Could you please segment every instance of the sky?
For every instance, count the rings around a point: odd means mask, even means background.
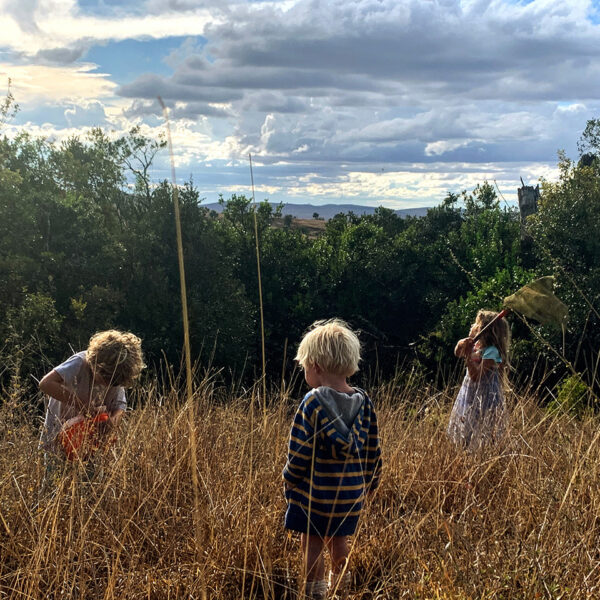
[[[0,0],[0,98],[9,81],[20,110],[1,132],[10,136],[22,131],[59,141],[98,125],[117,138],[138,124],[144,134],[155,139],[165,134],[165,120],[157,96],[168,106],[178,183],[191,179],[207,203],[237,193],[251,195],[249,159],[252,154],[256,199],[310,204],[345,203],[404,208],[438,205],[449,192],[469,191],[485,181],[495,182],[509,203],[515,202],[521,176],[527,185],[558,178],[557,151],[577,159],[576,143],[589,119],[600,117],[600,0],[208,0]],[[170,177],[169,154],[162,151],[149,173],[154,183]]]

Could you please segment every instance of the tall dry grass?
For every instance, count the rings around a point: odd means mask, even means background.
[[[259,401],[250,393],[223,393],[205,380],[196,393],[195,424],[200,505],[195,515],[191,473],[189,409],[178,402],[176,389],[161,390],[154,386],[138,392],[137,407],[129,414],[118,442],[106,459],[103,476],[89,484],[76,467],[65,472],[52,493],[38,497],[44,464],[37,448],[37,423],[29,407],[33,401],[16,387],[0,409],[0,599],[154,599],[199,598],[229,599],[244,598],[292,598],[300,568],[297,538],[289,538],[281,525],[285,507],[280,474],[284,463],[288,431],[296,401],[271,393],[266,422]],[[531,393],[512,398],[511,438],[505,446],[476,457],[453,448],[443,433],[457,384],[435,391],[409,381],[401,385],[397,380],[371,391],[379,411],[385,463],[380,488],[365,510],[352,550],[353,598],[444,598],[451,599],[600,598],[600,454],[598,417],[577,421],[565,416],[550,416],[539,407]]]

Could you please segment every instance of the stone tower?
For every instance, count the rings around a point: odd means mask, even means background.
[[[523,240],[527,236],[526,231],[526,220],[527,216],[536,213],[540,194],[539,191],[539,184],[535,188],[532,186],[526,186],[521,178],[522,187],[518,189],[518,199],[520,212],[521,230],[521,236]]]

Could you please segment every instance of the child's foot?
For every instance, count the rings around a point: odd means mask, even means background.
[[[307,600],[326,600],[327,596],[327,580],[319,580],[317,581],[307,581],[305,585],[305,590],[304,597]]]

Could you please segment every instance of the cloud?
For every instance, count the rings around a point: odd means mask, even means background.
[[[592,4],[579,0],[569,4],[540,0],[525,5],[486,1],[475,2],[403,0],[374,0],[340,1],[301,0],[296,3],[249,10],[247,5],[229,6],[235,18],[211,23],[204,32],[209,43],[195,54],[188,52],[170,77],[143,75],[118,91],[128,98],[151,98],[159,89],[173,101],[216,103],[228,102],[239,119],[234,134],[240,146],[256,144],[265,113],[276,114],[279,131],[265,138],[255,150],[280,156],[299,147],[292,135],[310,148],[333,148],[331,132],[339,143],[355,143],[344,151],[349,156],[377,143],[397,144],[419,142],[421,155],[426,158],[434,149],[466,147],[473,139],[481,139],[484,146],[493,141],[529,139],[543,134],[548,116],[537,117],[541,102],[576,102],[600,97],[600,64],[595,59],[600,38],[600,29],[588,19]],[[284,115],[300,115],[294,124]],[[314,134],[328,135],[327,139],[314,139]],[[486,123],[470,115],[485,115]],[[250,111],[254,118],[243,116]]]
[[[287,197],[292,197],[324,203],[332,197],[341,202],[345,200],[372,205],[387,205],[393,207],[402,206],[408,197],[412,206],[431,206],[431,198],[437,198],[438,203],[450,191],[472,190],[476,184],[485,180],[496,183],[508,203],[515,204],[517,199],[517,188],[521,183],[513,176],[516,167],[526,182],[535,183],[542,177],[553,179],[557,174],[556,168],[542,164],[518,165],[512,164],[501,166],[490,164],[479,165],[477,169],[471,168],[449,167],[446,163],[428,164],[426,170],[421,166],[390,171],[386,169],[375,172],[352,170],[340,171],[333,177],[324,177],[319,173],[307,173],[300,177],[290,177],[286,182],[283,178],[278,181],[270,180],[278,193],[284,190]],[[261,171],[258,167],[256,171],[260,176]],[[364,190],[369,190],[368,196]]]
[[[287,195],[347,196],[355,198],[422,199],[441,193],[443,186],[466,186],[490,175],[507,185],[521,173],[550,172],[558,147],[575,152],[575,142],[587,119],[597,116],[600,109],[600,29],[592,0],[535,0],[528,2],[505,0],[295,0],[276,2],[171,0],[121,3],[117,11],[100,2],[94,10],[80,7],[72,0],[26,0],[22,4],[0,0],[0,30],[8,32],[0,44],[11,51],[18,66],[6,64],[3,70],[12,74],[16,96],[62,103],[72,124],[101,118],[125,128],[132,122],[141,122],[153,133],[163,118],[155,98],[160,95],[168,105],[178,140],[176,151],[179,167],[198,172],[206,161],[219,166],[225,182],[232,185],[250,151],[261,165],[265,189]],[[159,74],[140,60],[146,71],[120,76],[116,87],[106,69],[81,62],[82,53],[92,44],[104,43],[107,57],[113,40],[163,38],[169,36],[188,36],[176,50],[166,46]],[[215,189],[221,185],[215,175]]]
[[[188,119],[195,120],[201,117],[210,117],[221,118],[230,117],[231,114],[226,107],[203,103],[195,102],[186,103],[176,104],[171,113],[172,118],[177,119]]]
[[[65,110],[65,118],[69,127],[89,127],[90,125],[102,127],[106,127],[109,123],[104,107],[101,102],[93,101],[85,105],[74,106]]]
[[[165,63],[173,69],[175,69],[190,56],[194,56],[201,52],[202,46],[196,37],[185,38],[183,43],[176,49],[170,52],[163,60]]]
[[[174,105],[170,106],[170,117],[174,119],[188,119],[195,120],[199,118],[206,117],[224,118],[232,115],[226,107],[199,102],[179,102]],[[123,115],[130,119],[148,116],[161,116],[163,112],[158,100],[150,101],[135,100],[124,111]]]
[[[13,19],[18,25],[21,30],[26,33],[33,34],[37,33],[38,29],[33,17],[34,10],[37,4],[37,0],[5,0],[0,3],[0,8],[1,12]]]
[[[280,91],[262,91],[244,97],[243,101],[239,103],[238,108],[240,112],[275,113],[293,113],[297,114],[304,113],[309,113],[313,111],[309,100],[295,97],[291,97]]]
[[[170,36],[196,36],[202,34],[207,25],[215,21],[215,17],[203,7],[195,7],[185,12],[170,12],[159,14],[141,13],[139,5],[132,5],[103,14],[87,13],[80,9],[75,0],[0,0],[0,29],[3,33],[0,46],[13,52],[32,57],[48,52],[56,58],[72,59],[77,49],[85,48],[96,42],[115,41],[130,39],[157,39]]]
[[[11,77],[13,93],[19,103],[53,102],[58,103],[85,104],[92,99],[98,99],[113,96],[116,85],[109,80],[107,74],[95,72],[95,65],[85,63],[67,66],[19,65],[0,63],[0,77]]]
[[[117,91],[119,95],[128,98],[135,98],[150,99],[159,96],[169,100],[186,101],[200,101],[216,103],[224,103],[243,98],[243,91],[230,88],[199,88],[189,85],[185,82],[181,83],[153,74],[144,74],[136,79],[133,83],[121,86]]]
[[[47,64],[70,64],[81,58],[85,50],[83,46],[79,46],[69,48],[65,47],[39,50],[33,58],[33,62]]]
[[[468,140],[456,141],[441,140],[433,142],[428,143],[425,148],[425,154],[428,156],[439,156],[446,153],[471,144],[474,140]]]

